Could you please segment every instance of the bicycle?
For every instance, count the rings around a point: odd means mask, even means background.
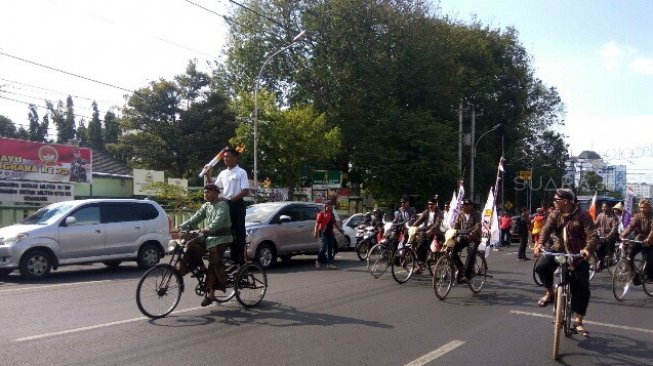
[[[399,244],[399,243],[403,242],[403,227],[406,222],[395,223],[389,222],[384,224],[384,236],[380,243],[373,246],[369,251],[367,257],[367,267],[371,275],[375,278],[379,278],[387,269],[390,265],[395,251]]]
[[[432,284],[436,297],[441,300],[445,299],[453,286],[458,274],[458,270],[455,265],[453,259],[453,248],[455,244],[454,237],[460,237],[461,235],[457,234],[456,230],[450,229],[445,234],[446,239],[442,252],[433,269],[433,279]],[[493,277],[487,274],[488,266],[484,254],[476,250],[476,258],[472,275],[468,284],[469,289],[474,293],[479,293],[483,288],[487,282],[487,278]]]
[[[596,254],[592,253],[588,259],[589,269],[589,280],[592,281],[596,274],[597,270],[597,266],[598,260]],[[536,272],[536,268],[541,260],[542,256],[538,256],[533,262],[532,273],[533,280],[536,285],[541,287],[543,284],[540,279]]]
[[[560,340],[560,334],[562,329],[566,337],[571,337],[572,333],[577,333],[576,329],[572,325],[572,320],[573,312],[571,308],[571,296],[570,281],[572,269],[571,264],[574,259],[582,257],[582,254],[573,254],[549,252],[543,250],[541,254],[546,255],[554,256],[556,261],[559,265],[560,270],[558,275],[560,280],[556,285],[555,293],[554,314],[553,322],[554,328],[552,353],[554,360],[558,360]]]
[[[417,269],[418,263],[416,251],[417,248],[413,246],[415,242],[420,244],[418,245],[428,245],[427,241],[428,237],[424,231],[421,231],[414,227],[409,228],[409,239],[407,243],[396,250],[393,255],[391,263],[391,270],[394,280],[400,284],[404,284],[410,279]],[[432,265],[439,259],[438,252],[435,253],[428,249],[428,257],[425,262],[430,274],[432,275]]]
[[[169,262],[156,265],[144,273],[138,283],[136,291],[136,300],[139,310],[148,317],[154,319],[162,318],[170,314],[176,307],[185,288],[183,277],[177,270],[177,266],[185,250],[186,243],[198,235],[196,232],[182,231],[181,235],[182,239],[170,241],[167,253],[171,255]],[[234,296],[241,305],[247,308],[255,306],[261,302],[266,293],[268,285],[266,272],[261,266],[248,260],[248,262],[233,270],[227,272],[226,292],[216,291],[215,301],[222,303],[231,300]],[[209,291],[204,273],[196,266],[190,270],[191,277],[197,279],[195,290],[196,295],[204,297]],[[232,261],[224,260],[225,266],[229,268],[235,268]]]
[[[620,246],[621,257],[615,266],[612,276],[612,286],[613,294],[616,300],[622,301],[631,286],[636,285],[640,282],[645,293],[649,297],[653,296],[653,284],[648,283],[648,278],[646,269],[647,265],[645,252],[651,248],[642,246],[642,250],[638,254],[633,261],[634,267],[631,264],[630,258],[628,256],[628,247],[632,244],[643,244],[643,241],[631,240],[623,240]]]

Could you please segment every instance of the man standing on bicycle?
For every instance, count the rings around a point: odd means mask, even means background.
[[[596,247],[598,239],[596,227],[588,212],[581,210],[580,206],[575,202],[575,195],[571,189],[565,188],[556,189],[554,200],[554,209],[548,216],[542,229],[538,243],[534,246],[534,255],[538,257],[545,244],[552,237],[551,251],[572,254],[582,254],[583,258],[575,259],[572,265],[572,271],[570,280],[571,302],[571,307],[576,316],[575,327],[578,333],[586,337],[590,335],[582,324],[590,298],[589,279],[589,264],[587,260]],[[553,288],[554,272],[558,266],[554,256],[546,256],[539,261],[535,270],[546,289],[545,295],[538,301],[538,305],[543,307],[554,300],[554,292]]]
[[[645,243],[631,243],[629,250],[628,257],[632,268],[635,268],[633,261],[634,257],[641,251],[646,256],[647,268],[647,276],[649,281],[653,280],[653,250],[650,249],[653,244],[653,214],[651,210],[651,202],[646,199],[639,202],[639,212],[633,216],[633,218],[621,234],[621,239],[627,239],[630,234],[635,234],[634,239]],[[639,285],[640,278],[636,275],[632,283]]]
[[[467,199],[463,201],[461,208],[462,210],[458,216],[453,228],[457,230],[458,236],[457,241],[453,248],[452,258],[454,263],[458,268],[457,282],[462,283],[469,283],[473,272],[477,249],[481,241],[481,215],[479,211],[474,210],[473,203]],[[465,248],[467,248],[467,253],[466,262],[464,268],[459,253]]]
[[[619,220],[611,208],[607,203],[602,203],[602,211],[596,218],[595,222],[600,239],[597,248],[597,256],[600,262],[597,266],[597,271],[601,271],[606,266],[605,259],[604,261],[606,255],[613,255],[615,244],[619,236],[618,232],[619,224]]]
[[[188,272],[184,267],[191,263],[201,263],[205,250],[209,251],[209,264],[207,276],[207,284],[209,291],[200,306],[207,306],[213,302],[216,289],[225,292],[227,277],[222,259],[226,250],[233,239],[231,228],[231,221],[228,203],[223,200],[219,200],[220,189],[214,184],[205,184],[204,189],[204,196],[205,202],[195,214],[188,220],[181,224],[182,227],[189,226],[193,227],[206,219],[207,226],[199,231],[206,236],[204,240],[190,243],[187,247],[185,255],[191,258],[184,258],[180,264],[180,275],[184,275]]]

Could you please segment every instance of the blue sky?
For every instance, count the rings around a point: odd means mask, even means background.
[[[653,143],[650,132],[653,122],[653,1],[647,0],[587,0],[564,1],[520,0],[475,1],[469,0],[441,0],[439,12],[468,23],[474,16],[485,24],[501,28],[512,26],[518,30],[521,42],[533,59],[537,77],[558,89],[567,110],[565,126],[558,130],[565,135],[572,154],[576,155],[584,150],[595,150],[614,163],[629,165],[629,179],[653,181],[653,158],[644,156],[653,154]]]
[[[566,125],[560,128],[575,155],[584,150],[596,150],[612,162],[628,164],[632,179],[653,181],[653,157],[645,158],[640,156],[653,154],[653,142],[648,131],[653,123],[653,0],[494,0],[441,0],[441,12],[468,23],[474,14],[485,24],[501,28],[512,26],[518,30],[520,40],[533,59],[537,77],[557,88],[567,108]],[[182,0],[3,0],[0,6],[0,52],[20,57],[88,77],[126,89],[133,90],[161,77],[169,79],[183,71],[189,59],[196,58],[201,62],[221,56],[227,27],[221,17]],[[5,114],[17,123],[26,124],[27,105],[2,98],[42,104],[44,96],[54,100],[63,99],[69,94],[76,95],[76,110],[79,115],[90,116],[91,99],[97,100],[102,113],[112,105],[122,106],[125,91],[72,77],[0,55],[0,114]],[[193,2],[219,14],[224,14],[228,0],[194,0]]]

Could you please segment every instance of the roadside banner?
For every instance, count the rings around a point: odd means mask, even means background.
[[[11,180],[68,183],[68,182],[91,183],[92,175],[92,150],[88,148],[81,148],[77,146],[67,145],[47,144],[24,140],[0,137],[0,180]]]
[[[624,228],[628,226],[632,218],[633,206],[634,191],[632,186],[627,186],[626,193],[626,197],[624,203],[624,209],[622,217],[622,222]]]

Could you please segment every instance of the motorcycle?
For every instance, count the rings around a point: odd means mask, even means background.
[[[367,224],[360,224],[357,228],[357,240],[355,249],[358,257],[360,261],[365,261],[370,248],[376,244],[377,244],[377,240],[378,228],[373,225]]]

